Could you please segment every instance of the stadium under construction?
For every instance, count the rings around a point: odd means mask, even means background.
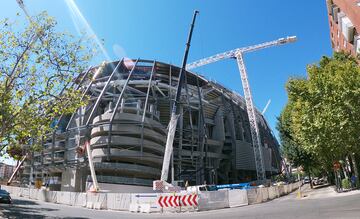
[[[97,179],[102,189],[110,191],[151,191],[152,182],[160,177],[167,135],[167,126],[169,122],[179,77],[180,67],[156,61],[139,59],[135,60],[124,59],[114,62],[104,63],[85,72],[76,81],[79,90],[90,97],[87,106],[81,108],[72,115],[62,116],[58,121],[58,130],[44,139],[42,152],[33,152],[32,158],[25,162],[20,172],[22,184],[28,184],[31,179],[42,179],[52,190],[73,191],[86,191],[91,181],[88,158],[83,152],[85,142],[89,142]],[[172,184],[184,185],[186,181],[191,185],[198,185],[203,183],[212,184],[248,182],[256,179],[256,168],[248,116],[244,98],[238,94],[217,83],[187,70],[179,104],[179,118],[175,135],[170,174]],[[278,144],[261,112],[256,109],[256,114],[261,140],[261,150],[267,177],[280,172],[281,162]]]

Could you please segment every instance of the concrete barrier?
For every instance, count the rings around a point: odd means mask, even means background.
[[[21,194],[21,192],[22,188],[18,187],[17,186],[14,190],[14,192],[16,196],[20,196]]]
[[[87,200],[86,199],[86,193],[80,193],[70,192],[70,204],[71,206],[86,207]]]
[[[284,185],[284,189],[285,195],[286,195],[290,193],[290,189],[289,185]]]
[[[250,204],[254,204],[261,203],[262,201],[262,195],[259,191],[259,190],[255,188],[253,189],[245,190],[247,191],[248,203]]]
[[[274,186],[266,188],[268,189],[269,198],[270,200],[274,199],[278,197],[277,190],[276,192],[277,187],[272,187]]]
[[[86,193],[86,206],[87,208],[98,209],[107,209],[107,194],[105,193]]]
[[[30,192],[29,188],[21,188],[20,191],[20,195],[18,196],[23,197],[29,198],[30,194]]]
[[[129,210],[131,212],[139,212],[139,204],[134,203],[130,203]]]
[[[245,206],[243,205],[248,205],[248,200],[247,191],[245,190],[229,190],[228,192],[228,196],[229,206],[230,208],[234,207]]]
[[[202,211],[203,210],[212,210],[216,209],[229,208],[229,191],[227,190],[222,190],[218,191],[213,191],[203,192],[199,193],[198,210]]]
[[[286,191],[287,193],[285,194],[288,194],[292,192],[292,188],[290,184],[289,184],[287,185],[286,186]]]
[[[284,185],[280,185],[279,187],[278,185],[279,195],[282,196],[286,194],[285,192]]]
[[[159,206],[158,201],[159,196],[162,195],[168,195],[170,194],[162,193],[138,193],[134,194],[130,194],[130,202],[129,209],[130,211],[139,212],[148,212],[146,213],[155,212],[166,211],[170,211],[173,209],[163,209]]]
[[[70,197],[71,192],[61,192],[60,191],[56,192],[57,194],[56,203],[62,204],[71,205],[71,195]]]
[[[257,192],[260,192],[262,198],[262,202],[264,202],[268,201],[269,197],[268,188],[264,188],[266,187],[262,188],[257,188]]]
[[[302,182],[298,182],[293,184],[277,186],[265,188],[258,188],[246,190],[226,190],[202,192],[198,194],[198,208],[181,206],[182,207],[168,207],[161,208],[158,202],[159,196],[174,196],[174,193],[109,193],[78,193],[72,192],[50,191],[8,186],[1,186],[1,188],[6,190],[14,196],[17,196],[49,202],[97,209],[106,209],[126,211],[143,212],[149,213],[154,212],[170,211],[172,212],[177,211],[210,210],[242,206],[250,204],[256,204],[280,197],[296,190]],[[182,193],[177,193],[176,196],[186,195],[187,194],[184,190]]]
[[[131,199],[131,194],[121,193],[108,193],[107,196],[107,208],[113,210],[128,211],[130,207]]]
[[[259,188],[247,190],[248,203],[251,204],[255,204],[267,201],[267,200],[271,200],[288,194],[298,189],[299,185],[301,185],[301,182],[297,182],[292,184],[276,186],[265,188]]]
[[[37,199],[38,191],[37,189],[29,189],[29,198],[31,199],[35,199],[36,200]]]
[[[45,196],[46,196],[45,201],[48,202],[57,203],[57,192],[55,191],[46,191]]]
[[[278,198],[282,195],[280,195],[279,187],[277,186],[273,187],[275,188],[275,190],[277,198]]]
[[[38,189],[37,200],[43,201],[46,201],[47,191],[43,189],[40,189],[39,191]]]

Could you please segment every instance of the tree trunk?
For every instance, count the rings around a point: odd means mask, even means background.
[[[336,177],[333,170],[329,171],[327,171],[327,179],[328,183],[332,185],[336,185],[336,180],[335,176]]]
[[[313,183],[312,182],[310,170],[308,171],[308,175],[310,182],[310,188],[313,189]]]

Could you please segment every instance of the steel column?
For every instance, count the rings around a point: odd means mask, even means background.
[[[102,90],[95,103],[95,105],[94,105],[87,121],[85,124],[87,127],[91,121],[94,114],[100,102],[102,97],[106,91],[110,82],[117,71],[117,70],[123,61],[125,59],[120,60],[114,69],[112,73],[108,79]]]
[[[146,114],[146,111],[149,97],[150,89],[151,85],[152,87],[152,82],[154,70],[156,65],[156,61],[153,62],[153,66],[152,68],[148,85],[146,96],[145,103],[143,109],[143,113],[141,123],[141,150],[141,156],[143,156],[143,146],[144,128],[144,122]]]
[[[108,152],[107,154],[109,160],[110,152],[110,146],[111,140],[112,134],[111,136],[113,121],[114,119],[118,108],[124,94],[127,86],[134,70],[135,69],[137,64],[139,60],[140,59],[137,59],[127,78],[125,83],[122,88],[121,92],[118,98],[112,114],[109,120],[109,124],[108,139],[108,146],[107,148]]]

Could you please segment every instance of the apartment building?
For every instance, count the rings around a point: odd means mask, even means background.
[[[326,0],[327,5],[328,15],[330,29],[330,33],[332,48],[336,51],[344,51],[350,53],[355,56],[358,56],[360,53],[360,0]]]

